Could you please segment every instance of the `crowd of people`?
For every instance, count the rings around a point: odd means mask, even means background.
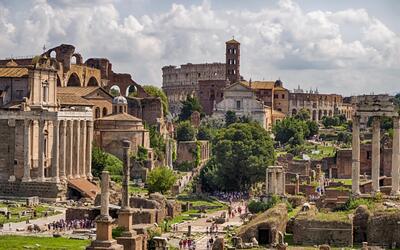
[[[246,200],[249,198],[249,194],[246,192],[221,192],[217,191],[213,193],[212,196],[216,197],[220,200],[230,202],[236,202]]]
[[[58,221],[54,221],[51,223],[47,224],[47,227],[50,232],[50,230],[57,231],[66,231],[78,229],[87,229],[94,228],[96,223],[92,220],[86,219],[77,219],[69,221],[67,221],[63,219],[62,219]]]
[[[181,239],[179,242],[179,249],[183,249],[194,250],[196,249],[196,242],[193,240],[189,238],[190,239]]]

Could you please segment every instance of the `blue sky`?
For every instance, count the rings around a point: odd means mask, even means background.
[[[287,88],[292,89],[300,85],[305,89],[316,88],[325,93],[339,93],[344,95],[370,93],[399,93],[400,65],[400,25],[398,14],[400,10],[400,0],[337,0],[333,1],[289,0],[268,1],[264,0],[231,1],[225,0],[195,0],[50,0],[12,1],[0,0],[0,57],[31,55],[40,53],[44,43],[48,48],[64,43],[73,44],[78,52],[85,58],[94,57],[106,57],[110,59],[116,72],[130,72],[138,83],[161,85],[161,67],[165,65],[178,65],[186,63],[224,62],[224,42],[233,36],[242,43],[241,73],[246,79],[261,80],[269,80],[282,79]]]

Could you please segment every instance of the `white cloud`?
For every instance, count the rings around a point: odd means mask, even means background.
[[[400,37],[377,18],[370,15],[366,9],[355,9],[351,8],[335,12],[317,10],[306,12],[296,3],[290,0],[280,0],[274,8],[269,7],[255,11],[224,10],[215,10],[208,1],[195,5],[172,4],[168,10],[158,14],[149,14],[137,17],[133,14],[122,16],[118,10],[123,2],[116,0],[79,1],[55,0],[37,0],[24,7],[19,6],[18,11],[11,16],[6,4],[0,6],[0,57],[10,56],[10,50],[15,55],[40,53],[42,45],[53,46],[63,43],[72,43],[84,57],[107,57],[111,60],[116,71],[125,71],[133,74],[137,81],[161,85],[161,69],[162,65],[224,61],[224,42],[233,35],[242,42],[242,73],[245,77],[274,79],[278,77],[289,80],[289,86],[293,87],[300,83],[342,93],[344,89],[351,91],[360,92],[375,88],[382,91],[387,91],[396,87],[395,80],[400,68]],[[378,72],[382,73],[382,81],[391,82],[383,86],[376,78]]]

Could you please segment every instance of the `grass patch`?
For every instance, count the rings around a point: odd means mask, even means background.
[[[0,236],[0,249],[13,249],[17,250],[22,249],[77,249],[83,249],[90,244],[90,240],[81,240],[62,238],[41,237],[27,236],[19,236],[9,235],[7,236]]]
[[[333,179],[333,182],[340,182],[344,184],[345,185],[352,185],[352,179]]]
[[[19,202],[16,203],[19,204],[19,207],[8,207],[8,205],[3,203],[0,203],[0,207],[7,207],[9,213],[10,211],[11,215],[11,218],[9,219],[4,215],[0,215],[0,224],[4,224],[11,223],[21,222],[25,221],[29,219],[37,219],[45,216],[45,213],[48,212],[48,216],[56,215],[62,212],[51,210],[50,211],[50,207],[46,205],[41,205],[31,208],[25,207],[25,203]],[[26,214],[26,216],[18,216],[24,211],[30,211],[32,212]],[[36,213],[36,217],[33,217],[34,213],[34,210]]]
[[[350,222],[349,216],[349,212],[345,211],[341,211],[339,212],[330,212],[324,213],[320,212],[316,214],[315,219],[315,220],[322,221],[328,221],[326,222],[333,221]]]
[[[289,212],[288,213],[288,218],[290,219],[297,215],[297,214],[301,209],[303,207],[299,206],[295,208],[291,211]]]
[[[130,184],[128,188],[129,193],[132,194],[147,194],[148,192],[148,190],[146,188],[137,186]]]

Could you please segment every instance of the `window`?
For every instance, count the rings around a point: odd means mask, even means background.
[[[201,73],[198,73],[198,77],[201,77]]]
[[[236,103],[236,109],[241,109],[241,101],[237,100]]]
[[[95,110],[95,118],[100,118],[100,109],[98,106]]]
[[[372,159],[372,155],[371,151],[367,151],[367,160],[371,160]]]
[[[46,79],[43,83],[42,81],[42,101],[45,103],[49,102],[48,101],[48,82]]]
[[[274,98],[277,99],[279,98],[278,94],[274,94]]]
[[[285,94],[282,94],[282,99],[286,98],[285,97]]]

